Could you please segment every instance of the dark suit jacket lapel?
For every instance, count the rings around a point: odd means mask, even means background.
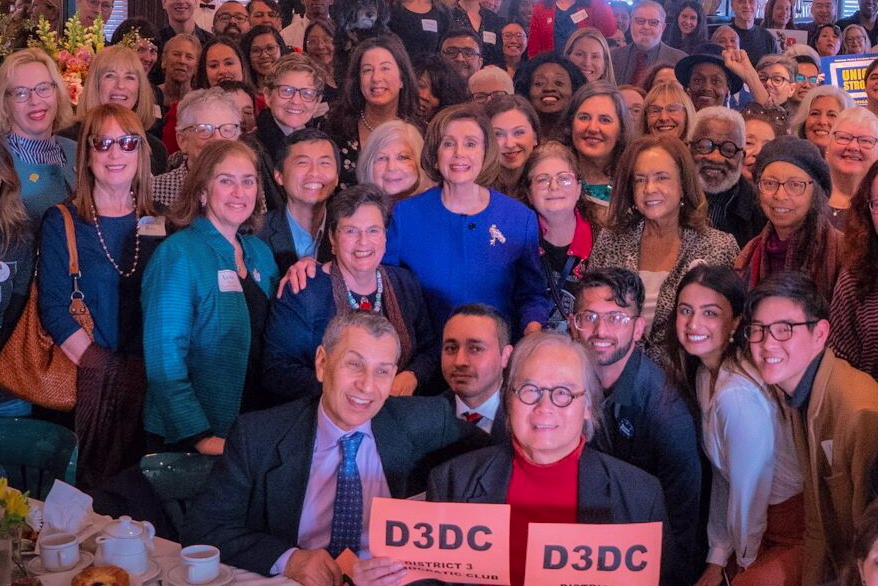
[[[581,523],[604,524],[613,523],[613,516],[614,504],[610,498],[609,479],[607,472],[595,451],[585,446],[579,460],[579,474],[578,499],[579,503],[578,520]]]
[[[415,466],[414,460],[418,454],[409,437],[394,418],[386,409],[381,409],[372,420],[372,428],[383,469],[391,494],[395,498],[405,498],[409,496],[407,489],[408,476]]]
[[[485,464],[484,472],[479,477],[478,482],[470,495],[466,495],[466,502],[475,503],[504,504],[508,492],[512,469],[512,451],[511,444],[496,450],[494,457]]]
[[[275,446],[275,466],[269,467],[266,473],[266,501],[272,513],[267,521],[270,533],[281,535],[291,535],[293,539],[297,539],[299,522],[302,512],[312,459],[316,432],[316,420],[319,398],[315,398],[308,406],[299,413],[298,418],[290,423],[289,431]]]

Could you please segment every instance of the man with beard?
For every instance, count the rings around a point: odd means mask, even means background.
[[[729,99],[730,95],[737,94],[743,88],[743,80],[725,65],[722,46],[714,43],[705,43],[698,46],[693,54],[680,60],[675,67],[675,74],[678,80],[682,84],[697,110],[707,107],[716,106],[725,106]]]
[[[849,17],[841,19],[836,23],[839,28],[844,31],[846,27],[852,24],[857,24],[862,26],[866,29],[869,40],[869,47],[878,44],[878,14],[878,0],[859,0],[858,5],[860,9]]]
[[[667,16],[662,5],[651,0],[644,0],[635,6],[632,14],[630,30],[633,43],[627,46],[611,50],[611,56],[617,84],[621,85],[628,84],[642,87],[649,70],[660,64],[672,66],[685,57],[685,53],[661,42]]]
[[[215,35],[224,35],[237,41],[250,30],[250,24],[246,9],[243,4],[235,0],[228,0],[218,7],[213,17],[212,30]]]
[[[477,71],[483,66],[482,45],[477,34],[470,30],[462,28],[455,28],[448,32],[440,44],[440,52],[443,57],[466,82]]]
[[[753,187],[742,175],[746,129],[745,122],[740,113],[724,107],[713,106],[699,110],[694,117],[690,147],[698,172],[698,179],[708,201],[708,214],[712,227],[732,234],[741,248],[758,234],[765,224],[766,220],[757,202]]]
[[[689,585],[695,581],[702,556],[697,540],[701,478],[701,468],[694,420],[679,390],[668,382],[662,369],[648,358],[636,344],[643,335],[646,321],[641,315],[645,295],[643,283],[637,274],[622,268],[606,268],[585,272],[570,320],[570,333],[587,350],[604,393],[601,428],[590,442],[592,447],[636,466],[659,478],[664,493],[672,540],[668,548],[669,556],[662,563],[662,585]]]
[[[498,441],[504,441],[507,437],[506,414],[502,399],[503,374],[513,349],[510,340],[509,326],[501,314],[494,308],[485,304],[475,303],[458,307],[445,324],[442,337],[441,364],[442,373],[449,387],[443,395],[452,403],[458,418],[473,423]]]

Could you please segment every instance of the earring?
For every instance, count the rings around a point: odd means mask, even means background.
[[[684,207],[685,203],[683,200],[681,200],[680,205],[681,208]]]

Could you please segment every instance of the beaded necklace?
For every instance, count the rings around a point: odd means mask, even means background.
[[[380,272],[376,269],[377,289],[376,298],[374,308],[366,296],[361,296],[359,302],[354,297],[350,289],[345,285],[348,301],[352,309],[357,310],[364,310],[366,311],[373,310],[377,313],[381,313],[382,305],[383,281]]]
[[[123,271],[110,253],[104,239],[98,218],[97,211],[93,201],[91,204],[91,210],[93,217],[93,222],[96,229],[97,235],[105,256],[112,265],[118,274],[124,278],[130,277],[136,273],[139,259],[140,243],[140,232],[136,227],[135,232],[135,248],[134,257],[131,268],[127,271]],[[134,203],[136,212],[136,204],[132,191],[131,198]],[[135,214],[138,221],[139,221],[139,214]]]

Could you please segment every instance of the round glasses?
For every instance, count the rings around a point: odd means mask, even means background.
[[[579,330],[592,329],[596,327],[601,320],[611,329],[620,329],[626,326],[630,323],[634,316],[630,316],[622,312],[615,311],[602,314],[587,310],[583,310],[573,315],[574,327]]]
[[[773,179],[761,179],[756,183],[761,192],[767,195],[774,195],[782,185],[787,194],[791,196],[800,196],[804,193],[807,186],[814,183],[814,181],[807,181],[792,179],[783,182]]]
[[[109,151],[114,144],[118,144],[121,151],[128,153],[137,151],[140,145],[141,137],[138,135],[125,135],[114,138],[105,136],[90,136],[89,141],[93,149],[97,152],[103,153]]]
[[[536,176],[531,179],[531,186],[538,190],[545,191],[549,189],[553,181],[557,184],[559,188],[568,188],[576,184],[577,178],[574,173],[566,172],[562,172],[553,176],[548,174],[541,174]]]
[[[44,98],[48,98],[54,95],[57,86],[55,82],[43,82],[32,88],[21,86],[7,89],[5,94],[12,97],[15,102],[20,103],[26,102],[30,99],[31,93],[35,93],[39,97]]]
[[[312,88],[299,88],[287,85],[277,85],[272,87],[277,91],[279,96],[283,99],[291,99],[298,93],[303,101],[308,102],[312,102],[316,100],[321,93],[320,91]]]
[[[231,123],[216,125],[204,123],[192,125],[183,129],[183,132],[192,131],[199,139],[206,140],[212,138],[217,131],[222,138],[229,139],[238,138],[240,125]]]
[[[744,327],[743,334],[746,341],[753,343],[758,343],[766,339],[766,331],[776,340],[780,342],[786,341],[792,338],[795,327],[802,326],[811,326],[819,322],[816,320],[801,322],[777,322],[769,324],[749,324]]]
[[[544,392],[548,393],[552,404],[560,408],[564,408],[570,405],[574,399],[584,396],[586,391],[575,393],[569,389],[562,386],[551,388],[542,388],[532,384],[525,384],[513,390],[514,393],[521,402],[527,405],[534,405],[540,402]]]
[[[731,159],[744,150],[742,147],[738,147],[733,141],[715,142],[709,138],[704,138],[690,143],[690,147],[693,153],[700,155],[709,155],[715,150],[719,150],[719,152],[724,158]]]

